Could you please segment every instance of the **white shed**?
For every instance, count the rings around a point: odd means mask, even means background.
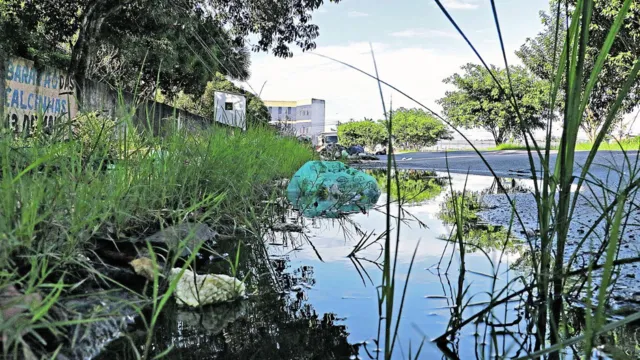
[[[217,91],[214,94],[214,104],[215,108],[214,113],[214,117],[215,121],[227,125],[241,128],[241,129],[246,130],[246,99],[244,95],[236,93]]]

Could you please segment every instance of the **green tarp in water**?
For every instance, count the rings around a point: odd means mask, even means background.
[[[343,162],[333,161],[310,161],[301,167],[295,174],[289,183],[287,189],[287,198],[305,217],[336,217],[342,214],[358,212],[363,212],[375,205],[381,194],[375,178],[361,171],[347,166]]]

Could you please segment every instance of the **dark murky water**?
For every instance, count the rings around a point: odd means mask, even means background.
[[[381,283],[382,243],[372,241],[385,231],[385,205],[387,195],[383,194],[377,205],[366,214],[355,214],[343,219],[304,219],[290,213],[286,214],[287,221],[301,223],[306,231],[292,234],[272,233],[266,236],[266,247],[256,244],[243,245],[241,260],[246,272],[251,272],[249,291],[255,293],[246,301],[204,309],[201,313],[178,310],[172,305],[163,312],[151,353],[158,354],[172,347],[168,359],[355,359],[384,358],[376,350],[380,328],[377,287]],[[460,321],[482,309],[491,296],[511,284],[503,294],[519,290],[523,285],[514,279],[531,274],[526,247],[502,228],[487,225],[475,216],[474,203],[470,206],[467,220],[474,225],[465,230],[468,241],[464,256],[465,272],[460,274],[461,256],[453,244],[447,241],[451,232],[451,190],[442,173],[403,172],[403,190],[409,203],[403,206],[396,276],[398,292],[396,304],[400,302],[400,293],[405,284],[414,250],[416,255],[403,308],[394,358],[407,360],[410,349],[414,355],[421,342],[425,340],[420,359],[481,359],[497,355],[510,358],[524,356],[534,348],[528,316],[520,300],[495,309],[483,323],[466,325],[461,332],[452,337],[446,349],[439,348],[430,341],[446,331],[451,321]],[[143,352],[145,332],[138,331],[115,342],[101,355],[101,359],[130,359]],[[452,175],[451,182],[454,192],[464,190],[469,194],[496,193],[496,183],[489,177]],[[582,327],[582,310],[578,307],[567,310],[574,329]],[[508,179],[504,184],[514,191],[526,191],[527,183]],[[366,235],[371,235],[368,247],[350,256],[356,244]],[[618,336],[617,343],[623,350],[625,341],[633,349],[634,337]],[[566,349],[567,358],[573,358],[577,349]],[[397,202],[393,202],[391,214],[397,214]],[[396,229],[399,222],[395,219],[391,226]],[[271,267],[264,261],[268,255]],[[380,173],[375,176],[383,184]],[[232,253],[234,249],[220,249]]]

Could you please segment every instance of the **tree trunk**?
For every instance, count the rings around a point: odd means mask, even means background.
[[[104,21],[110,16],[114,14],[130,2],[126,1],[117,2],[109,0],[95,0],[90,3],[82,14],[78,34],[78,38],[72,49],[71,60],[68,72],[69,76],[77,80],[85,78],[91,59],[93,52],[94,45],[101,31]]]
[[[599,123],[600,120],[596,118],[595,114],[587,106],[586,111],[586,115],[583,119],[582,123],[580,124],[581,128],[585,131],[588,137],[590,143],[594,142],[596,138],[598,133]]]
[[[488,130],[490,131],[494,139],[496,146],[498,146],[504,143],[505,141],[505,135],[503,131],[499,129],[492,129]]]
[[[83,58],[86,53],[86,49],[89,35],[87,30],[90,28],[93,15],[96,11],[100,1],[98,0],[88,5],[82,15],[78,32],[78,37],[72,49],[71,59],[68,71],[68,76],[75,79],[84,75],[80,67],[84,62]]]

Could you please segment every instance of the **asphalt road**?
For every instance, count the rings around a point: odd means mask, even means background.
[[[491,173],[478,154],[472,151],[456,151],[454,152],[429,152],[397,154],[396,158],[398,167],[404,169],[416,169],[440,171],[447,171],[447,167],[453,173],[468,173],[478,175],[491,175]],[[499,177],[531,177],[529,158],[526,151],[514,150],[494,151],[480,152]],[[612,168],[617,169],[626,169],[625,157],[622,151],[600,151],[597,155],[589,173],[603,180]],[[578,151],[575,157],[574,175],[579,175],[588,155],[589,151]],[[380,156],[380,161],[370,165],[383,167],[387,160],[387,156]],[[551,165],[555,166],[557,155],[555,151],[551,155]],[[629,159],[633,164],[637,159],[635,153],[628,153]],[[534,163],[540,174],[540,160],[535,156]]]

